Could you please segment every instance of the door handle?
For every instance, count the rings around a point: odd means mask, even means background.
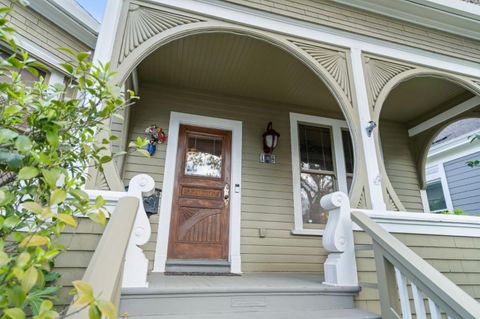
[[[225,205],[227,205],[229,201],[230,193],[230,187],[229,183],[226,183],[224,189],[224,197]]]

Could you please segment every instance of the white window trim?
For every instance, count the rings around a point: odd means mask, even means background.
[[[241,177],[242,155],[242,122],[238,121],[175,112],[171,112],[169,126],[169,136],[167,145],[162,192],[162,197],[160,209],[158,232],[153,271],[156,272],[165,272],[167,257],[172,205],[175,180],[175,173],[178,145],[179,129],[181,124],[184,124],[232,131],[231,175],[231,185],[240,185],[240,187],[232,187],[233,190],[230,197],[230,216],[229,239],[229,260],[232,273],[241,273],[240,238],[241,208]]]
[[[290,232],[295,235],[323,235],[324,230],[318,229],[305,229],[303,221],[301,199],[300,170],[300,154],[298,134],[298,123],[317,125],[322,125],[331,127],[332,131],[332,136],[334,143],[333,147],[334,151],[336,174],[339,191],[348,194],[347,177],[346,170],[342,137],[342,129],[349,129],[346,121],[322,117],[295,113],[290,113],[290,127],[291,145],[292,167],[293,189],[294,215],[294,229]]]
[[[429,176],[427,183],[428,188],[428,184],[432,184],[438,182],[440,182],[446,206],[446,209],[436,210],[432,211],[429,205],[428,196],[425,189],[426,199],[425,197],[426,202],[424,205],[428,209],[427,213],[438,213],[446,210],[449,211],[453,211],[453,207],[448,186],[444,169],[443,164],[438,165],[438,172]]]

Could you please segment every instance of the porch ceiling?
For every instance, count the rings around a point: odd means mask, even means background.
[[[338,113],[340,109],[335,99],[323,82],[315,74],[296,58],[279,48],[263,41],[245,36],[226,33],[209,33],[182,38],[160,48],[144,60],[138,68],[140,84],[155,84],[213,92],[218,94],[238,96],[283,103],[319,107],[330,113]]]
[[[474,96],[474,94],[457,84],[447,80],[433,77],[418,77],[399,84],[390,94],[385,101],[380,118],[414,125],[427,119]]]

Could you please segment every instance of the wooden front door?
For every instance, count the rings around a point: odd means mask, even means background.
[[[231,149],[231,132],[221,130],[182,125],[180,125],[176,170],[176,178],[172,208],[172,216],[170,232],[168,256],[169,259],[201,259],[226,260],[228,255],[229,221]]]

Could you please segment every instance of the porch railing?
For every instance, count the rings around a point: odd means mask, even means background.
[[[323,241],[326,249],[331,252],[328,258],[335,267],[325,267],[326,284],[337,284],[346,278],[353,278],[352,285],[356,280],[356,269],[349,269],[345,263],[352,261],[353,233],[351,226],[353,221],[372,238],[382,315],[383,319],[408,319],[412,318],[413,309],[417,319],[427,318],[438,319],[445,317],[455,319],[480,319],[480,304],[474,299],[405,245],[399,240],[384,229],[364,213],[350,208],[348,198],[345,194],[338,192],[323,197],[321,202],[322,206],[330,211],[330,216],[326,228]],[[333,240],[339,243],[334,250],[329,242]],[[351,271],[344,274],[332,273],[340,270]],[[409,301],[413,298],[413,307]],[[333,238],[326,238],[333,234]]]
[[[107,202],[106,207],[110,212],[110,218],[82,279],[91,284],[96,295],[101,293],[102,299],[111,300],[118,308],[120,297],[121,289],[127,287],[148,287],[147,277],[148,267],[148,260],[140,246],[148,242],[151,233],[150,224],[143,206],[143,194],[148,193],[154,189],[155,185],[153,178],[143,173],[134,177],[130,182],[128,192],[121,192],[89,191],[89,195],[93,199],[98,195],[102,195]],[[72,317],[79,319],[88,318],[88,310],[77,312],[71,306],[68,313],[75,313]]]

